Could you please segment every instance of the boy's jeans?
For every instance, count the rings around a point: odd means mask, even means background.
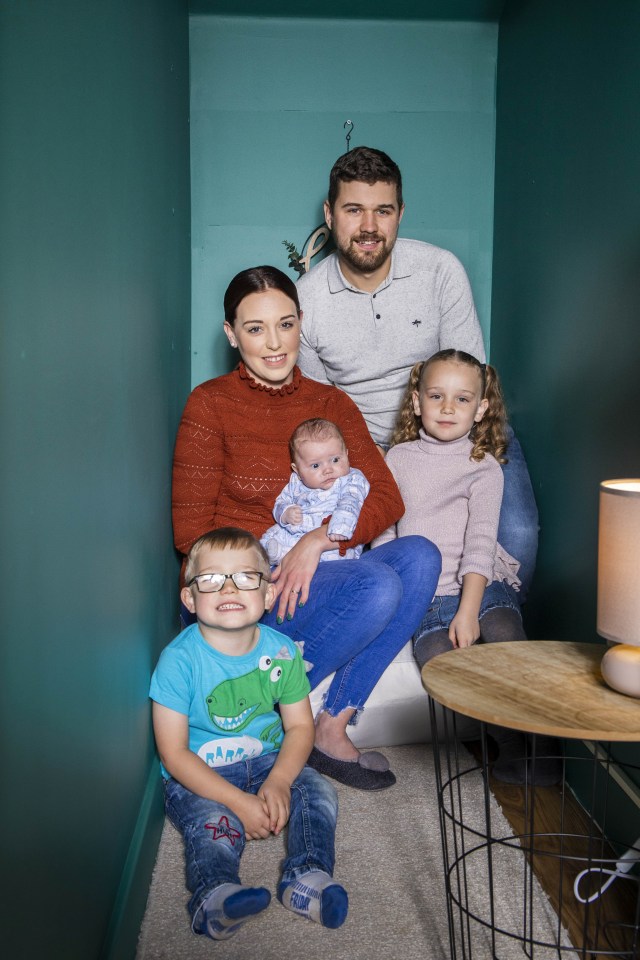
[[[242,822],[227,806],[195,795],[173,779],[164,781],[166,813],[174,826],[182,833],[185,843],[187,888],[193,893],[188,905],[194,933],[201,933],[205,927],[199,916],[202,903],[213,888],[223,883],[240,883],[239,872],[240,859],[245,846],[245,832]],[[286,883],[311,870],[322,870],[332,876],[335,859],[334,840],[338,805],[337,794],[331,783],[311,768],[305,766],[292,785],[290,817],[287,827],[287,855],[283,864],[282,881]],[[216,772],[243,791],[256,794],[272,769],[279,753],[275,752],[216,768]]]

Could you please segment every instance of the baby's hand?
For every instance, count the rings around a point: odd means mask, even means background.
[[[285,509],[281,517],[281,522],[291,525],[297,525],[301,523],[303,518],[303,513],[301,508],[296,505],[291,505]]]
[[[327,535],[328,539],[332,541],[332,542],[343,541],[347,540],[348,538],[347,536],[337,533],[328,533]]]

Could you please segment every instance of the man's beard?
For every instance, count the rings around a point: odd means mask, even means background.
[[[341,255],[348,264],[355,269],[364,273],[374,272],[383,265],[390,255],[395,243],[395,237],[390,239],[377,235],[362,237],[350,238],[347,244],[339,243],[334,234],[334,241]],[[381,241],[380,246],[375,251],[367,252],[360,251],[355,245],[359,240],[370,240]]]

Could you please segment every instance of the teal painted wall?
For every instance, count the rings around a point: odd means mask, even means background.
[[[150,672],[158,654],[175,632],[177,565],[173,555],[169,508],[171,459],[178,417],[189,387],[189,231],[188,16],[183,0],[57,0],[6,0],[0,6],[0,313],[2,325],[0,426],[3,632],[0,647],[2,758],[2,950],[5,957],[65,960],[132,957],[161,819],[147,695]]]
[[[640,46],[640,4],[631,0],[608,4],[591,0],[567,0],[561,5],[549,0],[508,2],[500,26],[498,77],[492,355],[504,374],[511,412],[527,454],[541,512],[541,544],[536,585],[529,604],[531,624],[539,638],[595,640],[595,594],[598,485],[602,478],[640,476],[640,447],[636,419],[640,404],[640,191],[638,187],[640,147],[638,50]]]
[[[525,448],[540,509],[541,533],[537,575],[527,608],[529,635],[542,639],[596,641],[596,591],[598,486],[601,479],[640,476],[640,446],[637,420],[640,407],[640,193],[638,186],[640,147],[638,51],[640,47],[640,4],[632,0],[604,3],[593,0],[508,0],[500,26],[498,72],[495,228],[491,356],[502,371],[514,424]],[[617,827],[624,823],[629,844],[638,836],[640,817],[635,809],[635,821],[621,812]],[[640,763],[640,750],[632,745],[615,751],[624,761]]]
[[[398,0],[391,6],[387,0],[325,0],[321,8],[315,0],[188,0],[191,13],[223,15],[264,17],[271,16],[283,17],[342,18],[355,19],[360,18],[384,20],[433,20],[498,21],[504,4],[505,0],[417,0]]]
[[[226,371],[232,359],[222,332],[222,299],[227,283],[239,269],[265,262],[288,268],[284,239],[300,247],[321,218],[330,167],[346,148],[344,124],[348,118],[355,123],[351,146],[364,143],[388,151],[402,168],[407,206],[401,235],[428,240],[453,250],[465,264],[471,279],[483,327],[488,335],[491,292],[495,93],[497,23],[479,23],[266,19],[195,16],[191,18],[191,124],[193,284],[192,384]]]

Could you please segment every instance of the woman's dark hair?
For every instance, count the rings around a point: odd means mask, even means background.
[[[280,291],[294,302],[297,312],[301,311],[296,286],[290,278],[276,267],[266,265],[246,269],[238,273],[232,280],[227,288],[224,298],[224,312],[225,320],[233,326],[236,316],[238,307],[244,298],[250,294],[273,289]]]
[[[402,190],[402,179],[399,167],[387,154],[382,151],[364,146],[359,146],[339,157],[335,163],[330,173],[328,200],[329,207],[333,210],[339,190],[340,182],[348,182],[357,181],[372,185],[378,182],[392,183],[396,187],[398,208],[402,208],[403,201]]]

